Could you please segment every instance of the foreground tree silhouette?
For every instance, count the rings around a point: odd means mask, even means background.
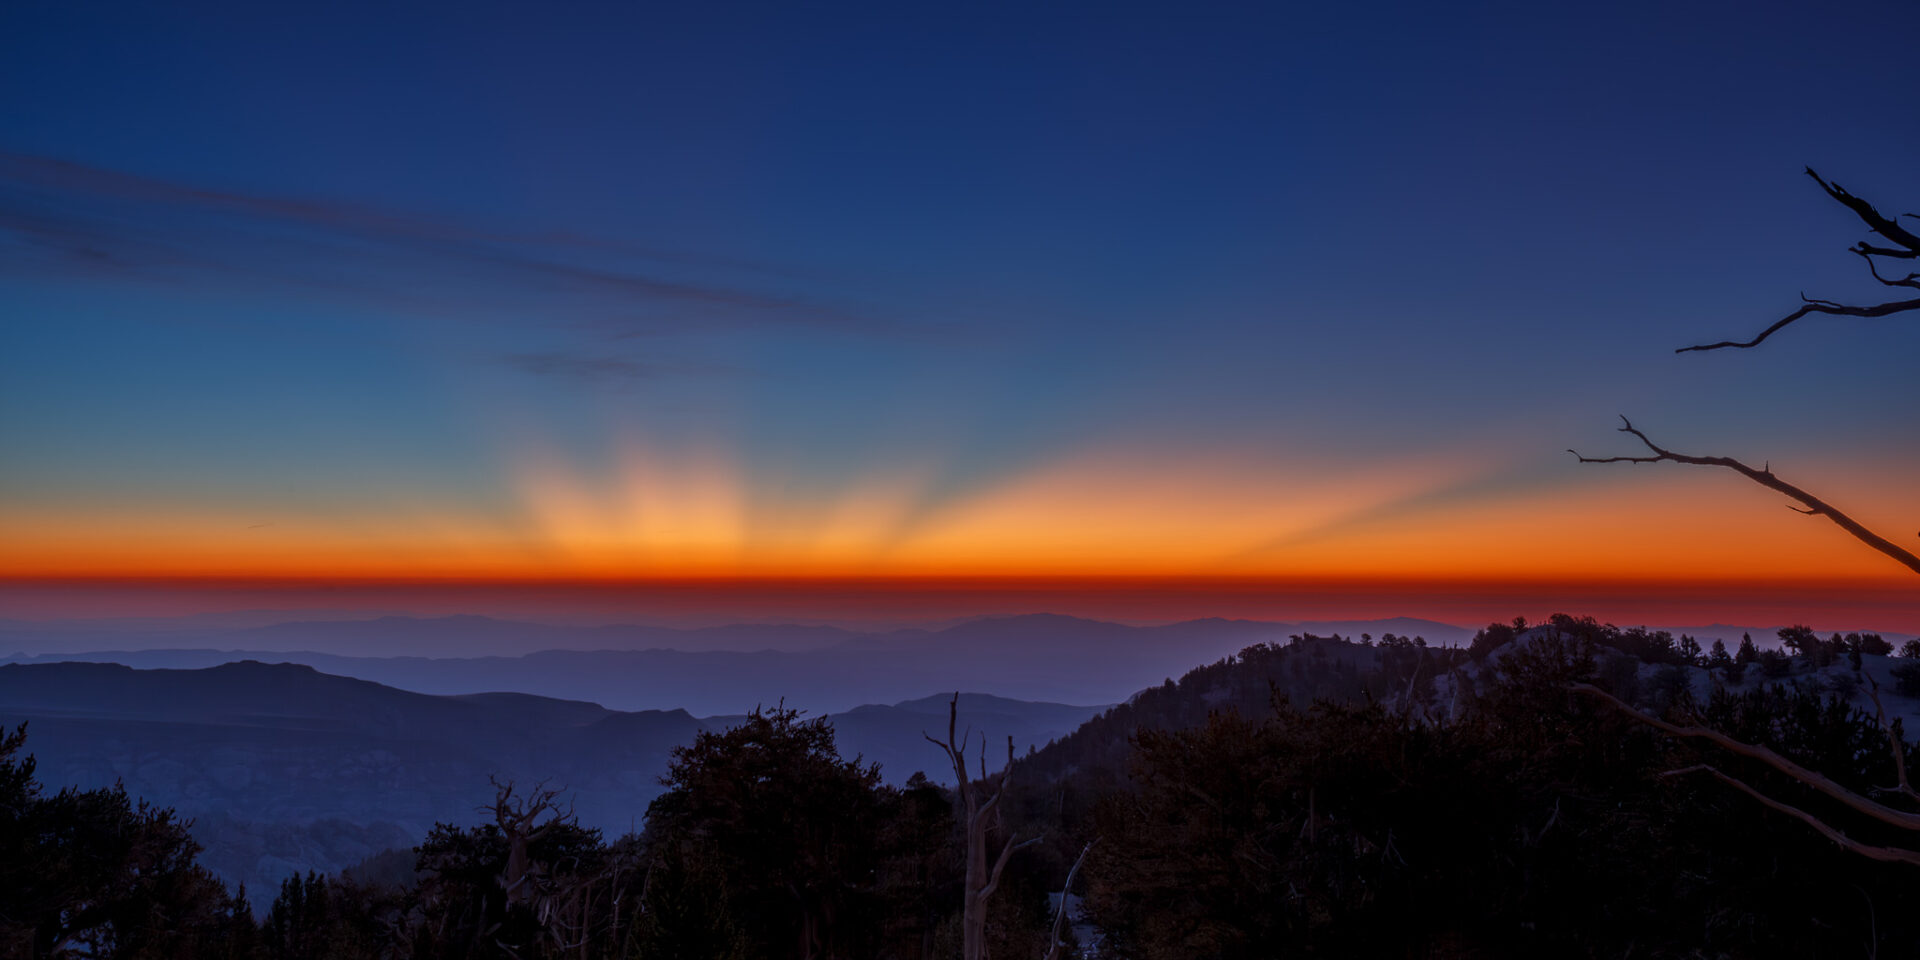
[[[856,958],[876,955],[874,939],[881,922],[874,878],[880,866],[879,834],[887,811],[878,766],[838,757],[832,728],[823,717],[804,722],[797,711],[778,707],[753,713],[731,730],[699,733],[692,745],[676,748],[664,782],[668,789],[649,806],[645,839],[654,872],[643,895],[648,905],[640,952],[657,955],[822,958]]]
[[[1574,690],[1599,699],[1672,737],[1705,741],[1731,753],[1753,759],[1877,822],[1907,831],[1920,832],[1920,815],[1891,807],[1762,747],[1738,740],[1705,726],[1678,726],[1639,710],[1591,684],[1575,684]],[[1729,468],[1754,482],[1784,494],[1799,502],[1793,509],[1810,516],[1824,516],[1858,540],[1920,574],[1920,556],[1869,529],[1824,500],[1775,476],[1767,465],[1757,469],[1734,458],[1676,453],[1655,443],[1623,416],[1620,431],[1638,439],[1652,454],[1588,457],[1569,449],[1581,463],[1672,463]],[[1920,272],[1910,271],[1903,276],[1883,275],[1875,258],[1920,261],[1920,238],[1865,200],[1828,181],[1810,167],[1805,171],[1829,196],[1855,213],[1871,231],[1892,245],[1860,241],[1848,250],[1864,260],[1872,277],[1884,286],[1920,290]],[[1663,777],[1705,772],[1775,811],[1794,817],[1851,852],[1877,860],[1920,865],[1920,852],[1900,847],[1860,843],[1820,817],[1770,795],[1712,765],[1702,763],[1663,773]],[[1745,341],[1723,341],[1680,348],[1677,352],[1755,347],[1789,325],[1814,314],[1871,318],[1920,310],[1920,298],[1890,301],[1866,307],[1804,297],[1802,306]],[[1880,793],[1900,796],[1909,802],[1920,802],[1920,796],[1910,784],[1906,770],[1905,747],[1894,727],[1887,728],[1898,784]]]
[[[599,831],[579,826],[571,811],[557,806],[558,793],[541,785],[520,797],[511,783],[495,782],[496,800],[481,810],[493,821],[468,828],[439,823],[417,849],[418,907],[437,919],[413,945],[413,954],[482,957],[563,956],[601,932],[602,922],[614,919],[603,906],[619,901],[622,890],[632,884],[630,865],[602,843]]]
[[[120,787],[83,791],[70,787],[48,797],[35,778],[35,758],[18,756],[25,743],[25,723],[10,732],[0,732],[0,955],[11,958],[98,957],[104,958],[241,957],[252,952],[254,926],[243,896],[230,896],[218,881],[193,861],[200,848],[171,810],[134,800]]]
[[[1777,797],[1797,797],[1802,787],[1744,757],[1721,758],[1703,741],[1671,738],[1600,700],[1571,692],[1577,682],[1602,683],[1609,664],[1624,661],[1646,673],[1646,637],[1589,619],[1558,615],[1473,667],[1441,672],[1460,685],[1441,718],[1410,717],[1389,700],[1358,695],[1335,701],[1276,700],[1270,712],[1213,710],[1204,722],[1136,731],[1132,789],[1111,793],[1095,814],[1101,842],[1086,863],[1087,909],[1111,954],[1145,960],[1268,960],[1275,957],[1684,957],[1907,956],[1920,940],[1920,891],[1901,864],[1865,861],[1705,775],[1660,776],[1710,759]],[[1805,688],[1719,691],[1686,707],[1714,730],[1759,745],[1860,792],[1897,780],[1879,725],[1847,704]],[[1190,703],[1203,708],[1230,684],[1196,672],[1179,683]],[[1231,686],[1260,688],[1288,672],[1240,660]],[[1615,687],[1613,693],[1641,707],[1657,698],[1651,689],[1633,697]],[[1386,666],[1357,645],[1344,655]],[[1868,823],[1859,838],[1879,841],[1880,824]]]

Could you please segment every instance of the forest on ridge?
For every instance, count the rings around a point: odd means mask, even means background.
[[[981,948],[992,957],[1560,956],[1803,956],[1913,942],[1920,935],[1909,865],[1869,861],[1711,777],[1683,773],[1704,764],[1844,823],[1849,836],[1872,843],[1892,830],[1857,817],[1769,765],[1670,736],[1579,687],[1587,685],[1678,726],[1702,725],[1775,752],[1861,793],[1901,781],[1908,744],[1862,705],[1871,697],[1898,704],[1920,690],[1920,650],[1894,651],[1876,636],[1782,630],[1783,650],[1702,648],[1688,638],[1557,615],[1548,624],[1491,624],[1464,650],[1401,637],[1313,637],[1256,646],[1146,691],[972,787],[999,800],[984,821],[988,853],[1006,861],[985,906]],[[117,790],[45,792],[34,780],[30,729],[9,733],[0,770],[0,942],[9,956],[304,958],[459,957],[939,957],[962,953],[968,834],[958,791],[917,778],[890,788],[871,765],[838,754],[830,724],[775,707],[675,750],[665,786],[637,834],[609,838],[570,817],[564,785],[499,784],[492,808],[339,875],[290,878],[278,891],[229,891],[193,862],[195,846],[177,819]],[[1072,872],[1078,917],[1058,917],[1056,897]]]

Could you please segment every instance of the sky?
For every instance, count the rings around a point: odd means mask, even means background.
[[[19,0],[0,16],[0,618],[144,615],[258,607],[818,620],[1052,610],[1118,617],[1412,615],[1465,620],[1556,611],[1700,622],[1758,617],[1910,631],[1920,622],[1920,586],[1899,565],[1733,473],[1678,466],[1579,465],[1570,453],[1636,453],[1620,414],[1672,449],[1760,462],[1900,541],[1920,527],[1920,324],[1809,319],[1754,350],[1673,354],[1686,343],[1749,336],[1809,297],[1884,300],[1848,247],[1866,231],[1801,172],[1810,166],[1891,212],[1920,208],[1913,64],[1870,45],[1920,31],[1912,3],[742,5],[738,4],[78,4]]]

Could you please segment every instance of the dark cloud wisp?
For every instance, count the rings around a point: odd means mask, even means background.
[[[697,376],[719,376],[737,374],[737,370],[723,366],[688,363],[646,363],[623,358],[555,352],[513,353],[501,358],[507,366],[530,375],[554,379],[591,382],[650,381],[670,377]]]
[[[205,188],[34,156],[0,153],[0,247],[14,248],[0,272],[22,275],[53,273],[106,281],[240,287],[307,296],[318,292],[434,316],[538,312],[557,324],[590,330],[602,318],[668,310],[681,317],[659,333],[766,326],[861,334],[882,333],[892,325],[831,305],[834,296],[768,288],[767,273],[733,260],[625,247],[558,233],[515,234],[357,205],[251,195]]]

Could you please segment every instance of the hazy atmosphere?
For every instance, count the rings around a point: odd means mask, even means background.
[[[1009,585],[1149,577],[1166,610],[1072,610],[1161,620],[1223,612],[1177,595],[1249,581],[1357,594],[1346,610],[1241,604],[1240,616],[1540,615],[1566,607],[1622,620],[1739,618],[1782,583],[1821,583],[1803,602],[1836,627],[1896,629],[1917,607],[1897,568],[1738,479],[1671,468],[1582,468],[1563,449],[1613,453],[1618,413],[1679,448],[1762,460],[1880,526],[1909,529],[1917,329],[1881,320],[1813,320],[1764,351],[1674,355],[1676,346],[1753,332],[1809,297],[1877,293],[1847,247],[1856,222],[1799,173],[1808,164],[1858,191],[1911,181],[1906,64],[1854,54],[1857,38],[1914,22],[1907,6],[1335,8],[932,11],[630,6],[529,10],[333,7],[324,15],[253,4],[183,11],[26,3],[8,11],[0,89],[0,242],[5,242],[0,611],[33,618],[248,608],[463,612],[547,583],[737,582],[754,617],[865,617],[866,596],[964,577],[995,581],[939,614],[1036,612]],[[859,599],[765,599],[792,578],[846,581]],[[483,581],[465,603],[369,589]],[[637,600],[606,620],[685,615]],[[1483,596],[1469,615],[1418,593]],[[698,614],[736,614],[720,589]],[[1640,602],[1648,584],[1685,600]]]
[[[15,3],[0,5],[0,957],[265,960],[756,960],[1920,956],[1920,807],[1904,735],[1920,722],[1920,123],[1920,9],[1909,0],[1832,3],[701,4]]]

